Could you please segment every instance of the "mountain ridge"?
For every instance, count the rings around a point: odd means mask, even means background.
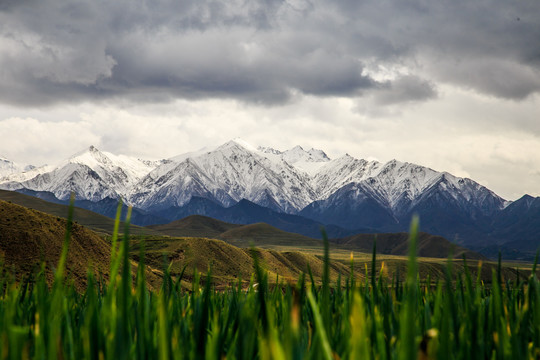
[[[31,170],[38,175],[28,180],[29,175],[17,174],[0,178],[0,189],[39,193],[48,192],[63,201],[75,190],[79,201],[89,201],[87,205],[96,211],[111,211],[106,199],[122,199],[140,212],[140,224],[148,224],[153,221],[174,220],[166,215],[172,213],[178,215],[227,213],[222,220],[229,220],[238,207],[246,207],[245,200],[272,211],[272,216],[276,219],[285,215],[298,216],[329,226],[336,226],[342,229],[372,229],[379,232],[407,230],[412,214],[419,213],[425,230],[461,243],[480,247],[510,243],[516,239],[495,224],[495,219],[516,216],[513,212],[503,211],[512,204],[472,179],[457,177],[447,172],[440,172],[424,166],[393,160],[384,163],[376,161],[355,158],[347,154],[332,160],[322,150],[312,149],[306,151],[300,145],[286,151],[252,146],[237,138],[216,147],[208,148],[164,160],[153,162],[101,152],[92,146],[56,166]],[[519,206],[519,212],[526,220],[524,238],[536,243],[531,222],[540,222],[530,207]],[[269,216],[258,210],[259,218],[251,217],[250,222],[269,221],[262,219]],[[206,203],[193,201],[198,198],[205,199]],[[242,222],[249,216],[244,212]],[[296,225],[306,220],[297,219]]]
[[[440,178],[447,177],[461,192],[468,191],[468,199],[475,196],[469,187],[486,190],[490,197],[495,199],[493,206],[501,209],[506,201],[471,179],[459,178],[445,172],[439,172],[423,166],[392,160],[386,163],[354,158],[348,155],[332,160],[321,150],[313,149],[307,151],[299,146],[282,152],[271,148],[256,148],[237,138],[212,149],[190,153],[187,157],[177,156],[170,159],[152,162],[100,151],[93,145],[62,162],[52,170],[48,167],[31,179],[20,181],[14,178],[0,178],[0,188],[14,190],[25,188],[36,191],[51,191],[61,200],[69,196],[68,190],[75,190],[82,199],[98,201],[105,197],[122,198],[129,203],[143,209],[153,207],[167,200],[163,205],[183,206],[193,196],[208,197],[226,207],[244,199],[288,213],[297,213],[313,202],[327,199],[338,190],[351,183],[363,183],[365,187],[371,189],[371,197],[383,206],[388,208],[394,213],[400,213],[403,198],[413,201],[418,199],[422,192]],[[320,166],[315,173],[310,174],[295,166],[297,162],[316,163]],[[86,187],[69,186],[78,183],[86,181]],[[174,194],[174,188],[182,190]],[[63,180],[54,182],[57,177]]]

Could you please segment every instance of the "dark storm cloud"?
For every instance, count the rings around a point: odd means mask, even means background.
[[[540,1],[510,2],[493,0],[481,1],[458,0],[426,1],[407,0],[395,1],[340,1],[336,3],[342,12],[365,14],[365,18],[372,20],[355,22],[352,28],[365,36],[378,36],[396,45],[395,59],[391,58],[392,54],[378,52],[374,54],[383,62],[388,61],[400,64],[404,62],[413,69],[417,65],[417,71],[423,71],[425,76],[430,76],[433,81],[453,84],[498,97],[518,100],[540,91]]]
[[[503,98],[522,99],[540,90],[539,70],[540,66],[540,6],[538,2],[464,1],[343,1],[325,2],[297,0],[283,1],[127,1],[82,0],[68,3],[58,0],[22,1],[2,0],[0,8],[0,100],[8,103],[35,105],[103,99],[123,99],[154,102],[174,99],[229,98],[264,104],[284,103],[296,94],[355,97],[372,94],[379,105],[421,101],[435,97],[437,83],[449,83]],[[393,76],[395,80],[375,81],[366,70],[366,63],[406,67],[408,75]]]
[[[378,105],[391,105],[404,103],[419,102],[434,98],[438,95],[433,85],[433,84],[411,75],[399,77],[385,86],[381,86],[380,91],[375,94],[375,100]]]

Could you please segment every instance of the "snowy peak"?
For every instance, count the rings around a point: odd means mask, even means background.
[[[311,148],[308,152],[309,156],[314,160],[312,161],[319,161],[326,162],[331,160],[323,150]]]
[[[324,151],[317,149],[312,148],[308,151],[304,150],[301,146],[297,145],[291,149],[285,151],[281,151],[270,147],[266,147],[258,146],[257,151],[264,154],[275,155],[291,164],[295,164],[299,162],[327,162],[331,160]]]
[[[73,155],[65,161],[68,163],[78,164],[85,165],[95,170],[98,166],[110,168],[114,166],[113,162],[103,153],[98,150],[95,146],[91,145],[90,147]]]
[[[292,165],[297,169],[311,176],[315,175],[324,164],[331,159],[321,150],[315,149],[313,148],[308,151],[304,150],[301,146],[298,145],[289,150],[282,151],[269,147],[263,147],[259,146],[257,149],[259,153],[275,162],[284,161]]]
[[[202,153],[196,153],[187,157],[183,161],[163,165],[152,171],[138,183],[132,198],[132,202],[142,207],[156,206],[162,208],[169,206],[183,206],[193,197],[203,197],[214,201],[224,206],[230,206],[243,199],[251,201],[263,206],[268,206],[278,211],[292,212],[297,211],[308,204],[314,196],[309,186],[309,180],[306,174],[298,172],[296,168],[284,161],[274,158],[270,158],[250,145],[240,140],[236,139],[224,144],[213,150]],[[182,155],[175,158],[182,159]]]
[[[102,152],[92,145],[54,166],[45,166],[22,173],[13,174],[1,180],[2,188],[11,190],[26,189],[37,191],[45,191],[52,192],[58,199],[64,199],[69,196],[70,192],[74,191],[78,198],[94,201],[98,201],[108,197],[116,198],[121,197],[125,198],[130,194],[132,186],[162,162],[146,161],[122,155],[116,155],[106,152]]]
[[[381,164],[377,162],[371,162],[354,158],[347,154],[343,156],[325,163],[316,173],[312,179],[312,185],[318,194],[320,199],[324,199],[328,197],[333,193],[342,187],[348,184],[365,180],[365,174]]]
[[[143,194],[154,193],[152,201],[167,201],[167,194],[176,194],[176,207],[188,201],[193,196],[207,197],[227,207],[244,198],[259,204],[268,203],[280,204],[276,210],[290,212],[298,211],[309,203],[326,199],[346,186],[354,184],[363,189],[363,193],[392,213],[397,214],[406,212],[420,200],[423,193],[437,185],[441,191],[446,191],[450,197],[481,205],[484,198],[493,198],[497,195],[482,194],[475,198],[475,194],[481,194],[483,187],[425,167],[393,159],[385,163],[355,158],[347,154],[332,161],[322,150],[314,149],[306,150],[299,145],[283,152],[271,147],[255,147],[240,139],[234,139],[214,149],[178,156],[179,162],[164,165],[157,168],[148,175],[144,182],[138,185],[137,201],[141,201]],[[188,159],[192,162],[189,166],[177,167]],[[189,179],[189,186],[184,182]]]
[[[218,149],[221,148],[233,147],[234,146],[243,148],[251,152],[257,152],[257,148],[252,145],[246,141],[240,138],[236,138],[219,147]]]
[[[139,180],[155,168],[167,160],[152,161],[140,159],[123,155],[116,155],[109,152],[103,152],[92,145],[86,149],[77,153],[61,164],[58,167],[64,166],[68,163],[84,165],[95,171],[99,174],[110,172],[120,172],[125,173],[127,183],[133,183]]]
[[[20,166],[19,166],[13,162],[1,156],[0,157],[0,178],[4,176],[6,176],[19,171],[20,170]]]
[[[319,196],[319,200],[331,199],[326,206],[331,206],[340,190],[351,184],[355,184],[363,189],[359,199],[368,196],[382,206],[386,208],[395,216],[402,216],[409,213],[412,208],[426,199],[428,195],[436,192],[457,203],[463,208],[474,207],[481,213],[488,214],[494,210],[500,210],[504,205],[504,200],[479,184],[469,179],[458,178],[448,173],[441,172],[422,166],[410,163],[393,160],[383,163],[376,161],[367,161],[346,155],[329,162],[313,177],[312,185]],[[319,206],[325,206],[322,202]]]
[[[5,157],[0,155],[0,179],[1,179],[10,175],[26,171],[30,171],[35,167],[32,165],[22,165],[9,160]]]
[[[309,151],[305,151],[301,146],[295,146],[295,147],[282,153],[282,158],[289,163],[294,164],[300,162],[326,162],[330,161],[329,157],[321,150],[311,148]]]
[[[282,152],[276,149],[269,147],[258,146],[257,149],[260,152],[266,154],[278,155],[278,156],[282,154]]]

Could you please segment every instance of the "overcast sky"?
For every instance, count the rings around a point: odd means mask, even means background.
[[[165,158],[240,137],[255,145],[271,146],[283,150],[298,145],[324,149],[332,158],[348,153],[356,157],[386,161],[395,158],[474,179],[508,200],[515,199],[526,193],[540,197],[540,2],[536,0],[511,1],[495,0],[398,0],[266,1],[226,0],[222,1],[182,0],[0,0],[0,154],[16,162],[34,164],[53,163],[92,144],[102,150],[145,158]]]

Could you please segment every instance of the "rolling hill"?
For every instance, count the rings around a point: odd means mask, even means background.
[[[265,223],[255,223],[237,227],[221,234],[217,237],[237,246],[246,247],[252,246],[262,247],[283,246],[287,246],[300,249],[307,247],[321,247],[323,244],[321,240],[308,237],[303,235],[284,231]]]
[[[0,200],[0,254],[7,269],[13,270],[18,277],[38,270],[41,263],[45,262],[46,275],[48,280],[52,280],[53,268],[56,266],[61,253],[67,221],[59,217],[46,214],[42,212]],[[103,238],[83,226],[74,223],[73,225],[66,267],[70,278],[74,280],[75,285],[79,290],[86,284],[87,272],[89,268],[94,269],[96,273],[108,278],[110,266],[110,246]]]
[[[237,247],[220,240],[192,237],[186,238],[166,238],[156,239],[144,242],[145,250],[145,262],[155,268],[162,268],[164,264],[169,265],[173,276],[177,276],[186,265],[184,276],[188,283],[192,282],[195,269],[204,276],[210,269],[215,284],[220,285],[234,284],[238,279],[248,282],[253,274],[253,265],[252,250]],[[300,252],[267,250],[257,249],[256,251],[261,261],[261,265],[268,273],[270,282],[275,282],[276,278],[290,282],[295,282],[302,272],[307,274],[310,268],[315,280],[320,281],[322,277],[323,261],[320,257]],[[330,267],[330,278],[336,280],[339,274],[345,276],[351,272],[349,266],[339,261],[332,261]],[[141,240],[134,240],[132,250],[132,257],[138,261]],[[362,273],[358,272],[357,276],[362,278]]]
[[[192,215],[167,224],[155,225],[150,225],[145,228],[151,229],[166,235],[177,237],[202,237],[217,238],[222,233],[235,228],[243,226],[240,225],[228,223],[205,216],[199,215]]]
[[[171,263],[172,275],[177,275],[182,267],[187,264],[186,279],[191,282],[195,268],[204,275],[211,266],[214,282],[219,285],[227,284],[238,278],[249,280],[253,271],[253,262],[250,250],[236,247],[219,240],[193,237],[173,238],[153,235],[144,240],[135,239],[131,241],[132,272],[134,271],[139,260],[141,242],[145,242],[145,263],[149,266],[147,273],[150,289],[159,286],[161,269]],[[55,267],[61,254],[67,220],[56,216],[5,201],[0,200],[0,258],[5,270],[13,272],[17,280],[39,271],[41,264],[45,263],[45,274],[49,283],[52,281]],[[94,269],[96,276],[108,279],[110,266],[110,245],[103,237],[78,223],[73,224],[66,267],[69,278],[80,292],[85,288],[88,269]],[[316,280],[320,279],[322,272],[322,260],[316,256],[294,252],[280,252],[269,250],[256,250],[261,259],[262,266],[268,270],[272,281],[277,277],[293,281],[310,267]],[[337,273],[346,274],[348,270],[347,266],[334,261],[331,266],[331,276],[336,279]],[[226,232],[232,227],[213,221]]]
[[[331,239],[332,242],[339,245],[340,247],[358,251],[370,252],[373,248],[374,241],[376,241],[376,247],[377,253],[392,255],[400,255],[405,256],[408,252],[408,243],[409,233],[383,233],[381,234],[360,234],[338,239]],[[429,234],[421,231],[418,235],[418,242],[417,246],[418,256],[422,257],[441,258],[447,258],[451,252],[454,259],[459,259],[464,256],[470,260],[485,260],[486,257],[478,253],[454,244],[442,237]]]
[[[140,248],[144,242],[148,281],[151,288],[159,286],[161,269],[170,265],[173,276],[178,274],[187,265],[184,287],[189,287],[196,269],[204,275],[211,268],[214,283],[218,286],[234,283],[240,278],[248,282],[253,271],[252,250],[234,246],[224,241],[198,237],[171,237],[163,235],[134,236],[131,242],[132,271],[134,271],[140,258]],[[52,279],[53,270],[59,259],[66,223],[65,219],[4,201],[0,201],[0,255],[6,271],[14,272],[18,280],[25,275],[37,271],[44,261],[48,281]],[[230,242],[255,242],[279,248],[279,241],[297,241],[296,251],[279,251],[269,248],[256,250],[264,267],[269,273],[270,280],[295,281],[301,273],[306,273],[310,268],[316,282],[321,281],[323,262],[320,252],[303,251],[310,246],[321,244],[319,240],[309,238],[296,234],[287,233],[266,224],[255,224],[243,226],[233,225],[202,217],[193,217],[183,221],[184,231],[199,227],[199,231],[208,227],[214,231],[225,230],[219,235]],[[79,224],[74,224],[67,262],[68,275],[78,290],[85,288],[87,269],[93,269],[107,280],[109,266],[110,246],[101,236]],[[354,238],[336,240],[330,247],[342,251],[331,259],[331,278],[336,280],[339,273],[343,276],[350,274],[350,251],[342,249],[355,248],[361,250],[360,241]],[[419,268],[422,276],[429,274],[436,277],[443,276],[446,261],[442,259],[419,258]],[[382,260],[391,274],[398,270],[402,277],[406,272],[406,257],[395,255],[380,255],[375,270],[380,269]],[[359,258],[355,257],[355,276],[358,280],[364,277],[364,266],[370,263],[370,254],[364,254]],[[428,241],[419,243],[420,253],[425,256],[427,248],[434,247],[433,242],[440,244],[441,240],[428,235]],[[405,236],[389,239],[387,243],[381,242],[379,248],[383,250],[393,242],[400,242],[395,248],[405,248],[402,242]],[[482,278],[489,279],[496,264],[487,262],[482,269]],[[503,266],[503,273],[510,278],[516,276],[515,265]],[[463,264],[459,261],[454,264],[456,270],[463,268]],[[473,261],[469,265],[473,274],[477,264]],[[368,253],[372,245],[363,243]],[[526,269],[519,271],[524,277],[527,273]],[[470,260],[474,257],[467,255]]]
[[[185,217],[186,218],[162,225],[149,226],[149,228],[170,236],[190,236],[221,239],[230,244],[241,247],[248,247],[252,246],[275,249],[294,248],[301,250],[317,248],[322,249],[323,245],[321,240],[294,233],[284,231],[265,223],[260,223],[244,225],[232,224],[207,217],[198,215]],[[348,250],[368,253],[372,252],[374,239],[377,239],[377,253],[381,254],[406,256],[408,249],[408,233],[384,233],[382,234],[359,234],[347,237],[330,239],[330,247],[335,250]],[[443,237],[421,232],[418,239],[418,255],[422,257],[445,258],[452,252],[455,259],[460,259],[464,253],[467,259],[486,259],[483,255],[452,243]]]

